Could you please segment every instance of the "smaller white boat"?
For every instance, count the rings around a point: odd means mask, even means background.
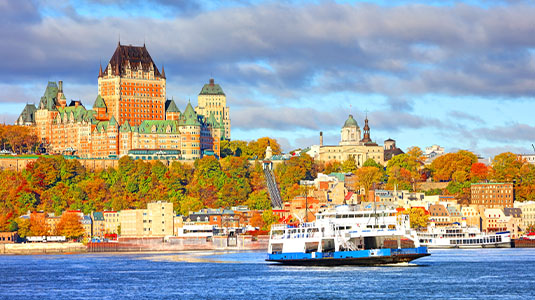
[[[511,247],[511,236],[509,231],[490,233],[481,232],[478,228],[472,227],[455,226],[439,227],[429,226],[426,231],[421,231],[417,233],[420,244],[429,248],[486,248],[484,247],[493,248],[506,248]]]

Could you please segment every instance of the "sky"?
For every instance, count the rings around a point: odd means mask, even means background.
[[[158,67],[165,66],[168,98],[173,98],[182,111],[189,100],[195,105],[201,88],[212,76],[225,92],[230,112],[233,139],[250,140],[265,136],[276,138],[286,151],[319,143],[319,132],[323,131],[326,144],[338,144],[340,137],[340,129],[351,113],[362,128],[368,115],[372,139],[381,145],[385,139],[394,138],[402,150],[412,146],[426,147],[435,144],[445,147],[447,152],[467,149],[487,158],[502,152],[533,153],[535,140],[535,2],[518,0],[461,1],[293,1],[229,0],[225,1],[147,0],[0,0],[0,121],[12,124],[27,103],[38,103],[48,81],[63,80],[67,99],[80,99],[88,109],[96,99],[99,64],[107,64],[118,44],[145,45]]]

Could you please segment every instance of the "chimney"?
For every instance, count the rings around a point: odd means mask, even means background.
[[[210,85],[214,85],[214,80],[212,77],[209,81]]]
[[[63,91],[63,83],[60,79],[60,81],[58,81],[58,90],[61,94]]]
[[[320,130],[320,146],[323,146],[323,134]]]

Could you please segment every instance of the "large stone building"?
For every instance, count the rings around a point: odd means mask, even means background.
[[[371,140],[370,129],[367,118],[366,116],[363,136],[361,140],[361,131],[357,122],[352,115],[349,115],[341,130],[341,137],[339,145],[323,145],[323,134],[320,132],[320,144],[316,146],[312,146],[308,154],[312,156],[314,159],[322,161],[332,161],[334,160],[342,162],[349,159],[354,159],[358,167],[362,166],[366,160],[370,158],[380,164],[384,165],[384,148]]]
[[[475,183],[471,185],[471,204],[486,208],[498,208],[513,207],[514,197],[514,189],[512,183]]]
[[[226,98],[219,84],[215,89],[204,88],[199,97],[199,105],[204,107],[196,112],[189,102],[182,114],[173,100],[166,100],[166,79],[164,69],[160,72],[145,47],[119,45],[103,72],[100,66],[98,77],[98,93],[92,109],[87,109],[80,101],[72,100],[68,105],[63,90],[63,82],[49,82],[37,108],[27,104],[16,124],[34,126],[38,137],[46,144],[48,152],[56,154],[67,153],[86,158],[118,157],[128,155],[130,150],[158,150],[164,154],[167,150],[178,154],[178,159],[196,159],[206,155],[220,155],[220,139],[230,135],[230,121]],[[212,109],[212,103],[217,103],[222,110]]]
[[[205,84],[202,89],[198,96],[198,105],[195,109],[197,113],[201,115],[208,116],[213,114],[217,122],[223,122],[225,129],[224,136],[226,139],[230,139],[231,130],[230,123],[229,107],[227,105],[226,100],[226,96],[219,84],[215,84],[214,79],[210,79],[208,84]]]
[[[147,209],[122,210],[119,214],[119,218],[121,229],[121,236],[126,237],[161,237],[173,235],[173,220],[174,216],[172,203],[160,201],[147,203]]]

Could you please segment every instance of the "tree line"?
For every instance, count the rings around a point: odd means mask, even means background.
[[[95,211],[145,208],[148,201],[161,200],[172,202],[176,212],[184,215],[203,208],[228,208],[239,205],[246,205],[253,210],[270,210],[270,202],[264,179],[263,170],[260,160],[248,160],[256,153],[248,148],[250,143],[234,149],[230,145],[241,144],[229,142],[225,147],[233,151],[223,158],[205,157],[195,161],[193,166],[177,161],[167,166],[158,161],[149,162],[123,157],[118,161],[118,167],[91,172],[74,159],[66,159],[61,156],[41,157],[28,165],[22,172],[0,170],[0,231],[13,229],[19,216],[31,211],[53,212],[58,215],[65,210],[80,210],[86,214]],[[384,167],[370,159],[365,162],[363,167],[358,168],[353,160],[341,162],[319,162],[304,153],[276,165],[274,172],[284,202],[304,193],[298,182],[303,179],[312,180],[320,173],[351,172],[356,176],[357,186],[351,188],[357,190],[362,187],[367,191],[373,188],[401,189],[416,190],[418,182],[429,180],[450,182],[445,190],[430,191],[435,194],[452,194],[463,200],[469,199],[471,183],[487,180],[515,182],[517,200],[535,199],[535,166],[520,159],[513,153],[503,153],[495,157],[490,167],[478,162],[474,153],[466,151],[446,154],[437,158],[430,165],[425,165],[422,151],[414,146],[404,154],[393,157]],[[275,153],[281,150],[275,140],[265,138],[256,141],[250,145],[267,145],[268,140]]]

